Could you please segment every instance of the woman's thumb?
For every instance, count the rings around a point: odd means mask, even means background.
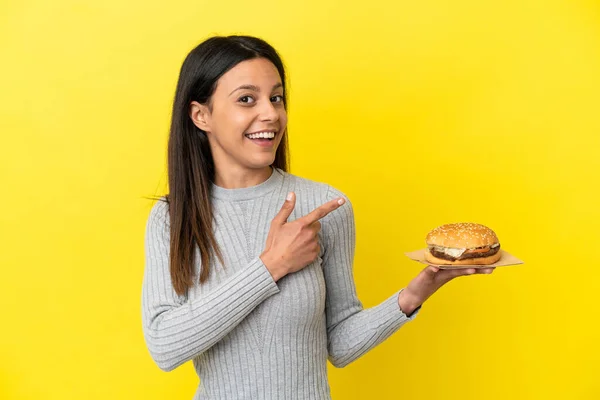
[[[295,192],[289,192],[287,196],[285,201],[280,210],[273,220],[275,222],[280,225],[282,225],[286,223],[293,210],[295,206]]]

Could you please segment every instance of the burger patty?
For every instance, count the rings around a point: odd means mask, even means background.
[[[431,253],[434,257],[450,261],[462,260],[476,258],[480,258],[492,256],[498,252],[500,248],[500,246],[493,248],[489,251],[484,253],[463,253],[460,257],[456,258],[436,250],[432,248],[429,249]]]

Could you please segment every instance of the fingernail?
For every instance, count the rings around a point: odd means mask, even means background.
[[[293,196],[293,193],[291,192],[289,192],[286,198],[287,201],[291,201]]]
[[[338,200],[338,204],[341,205],[343,205],[345,203],[345,199],[341,198]]]

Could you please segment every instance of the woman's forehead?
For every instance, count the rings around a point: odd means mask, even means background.
[[[249,89],[270,90],[276,86],[281,86],[281,79],[278,71],[274,64],[268,60],[263,58],[255,58],[257,59],[246,60],[239,63],[224,74],[217,83],[217,89],[230,90],[226,94],[235,89],[244,86],[249,86]]]

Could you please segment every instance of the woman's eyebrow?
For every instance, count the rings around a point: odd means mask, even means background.
[[[256,92],[260,92],[260,88],[258,86],[249,84],[244,84],[246,85],[242,85],[235,89],[230,93],[230,95],[239,90],[243,90],[243,89],[247,90],[251,90]],[[282,83],[278,83],[273,86],[272,90],[274,90],[283,86]]]

